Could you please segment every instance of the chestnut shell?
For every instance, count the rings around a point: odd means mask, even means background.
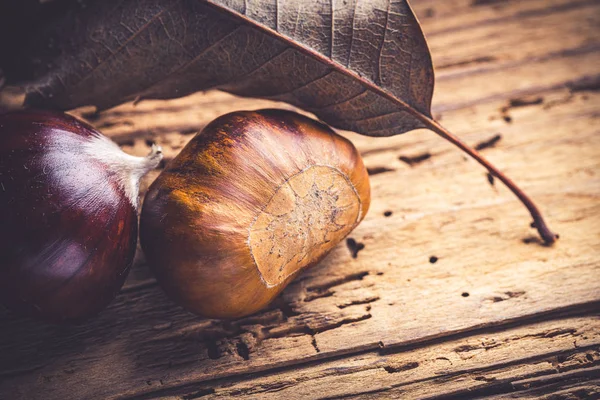
[[[155,272],[158,282],[177,303],[198,315],[214,318],[236,318],[254,313],[265,307],[303,270],[316,264],[364,218],[370,204],[370,189],[367,171],[358,152],[351,142],[332,131],[329,127],[296,113],[280,110],[263,110],[252,112],[235,112],[216,119],[194,138],[166,168],[151,186],[144,201],[140,225],[140,240],[148,263]]]
[[[134,257],[137,238],[137,213],[108,167],[82,150],[98,134],[93,128],[70,116],[51,112],[24,111],[0,116],[0,300],[8,308],[16,312],[54,322],[84,318],[96,314],[110,303],[124,282]]]

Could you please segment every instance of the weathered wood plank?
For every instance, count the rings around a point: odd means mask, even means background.
[[[471,397],[522,392],[541,395],[541,388],[558,382],[587,382],[600,378],[600,320],[595,316],[583,318],[570,318],[544,322],[435,343],[390,354],[385,347],[378,351],[361,353],[357,356],[281,370],[261,376],[235,380],[226,379],[195,387],[181,388],[182,393],[207,393],[206,398],[235,398],[288,399],[355,398],[366,398],[370,395],[377,394],[386,398],[432,398],[469,395]],[[176,398],[174,394],[167,391],[159,394]]]
[[[598,254],[600,249],[600,139],[598,122],[600,95],[594,87],[569,90],[569,82],[597,77],[600,54],[597,44],[600,3],[590,1],[542,0],[473,6],[466,0],[442,2],[414,1],[418,13],[425,15],[431,7],[436,18],[422,18],[439,72],[434,105],[444,124],[474,144],[500,133],[501,141],[484,152],[535,197],[562,238],[554,249],[537,245],[524,210],[504,187],[489,185],[484,171],[428,131],[391,138],[375,139],[347,133],[363,154],[368,167],[386,171],[372,176],[373,204],[365,222],[351,235],[366,246],[354,260],[342,244],[321,265],[303,275],[288,288],[271,309],[250,318],[231,322],[201,320],[184,312],[167,300],[146,268],[141,251],[125,288],[112,305],[95,320],[69,327],[46,326],[0,314],[0,398],[106,398],[179,393],[192,394],[210,388],[216,396],[226,393],[225,382],[234,387],[259,387],[243,380],[244,374],[293,367],[286,376],[293,376],[303,363],[334,368],[317,380],[298,380],[297,393],[315,393],[323,396],[372,390],[389,390],[389,396],[422,392],[423,384],[405,381],[421,367],[389,374],[382,365],[368,363],[383,358],[397,369],[411,362],[412,351],[389,355],[377,353],[381,343],[388,350],[423,344],[422,357],[430,352],[455,356],[451,342],[445,348],[444,337],[562,313],[597,309],[600,298]],[[236,98],[222,93],[207,93],[167,102],[147,102],[119,107],[97,116],[86,114],[90,120],[129,151],[143,155],[148,149],[147,139],[159,142],[170,158],[206,123],[225,112],[274,106],[269,102]],[[553,353],[581,355],[584,350],[571,349],[563,341],[550,351],[554,338],[534,338],[539,364],[529,365],[521,339],[499,346],[522,368],[517,371],[494,358],[485,358],[493,349],[479,351],[470,367],[461,360],[463,370],[489,364],[498,381],[513,383],[540,371],[550,375]],[[466,375],[464,384],[448,382],[451,371],[440,370],[435,397],[488,384]],[[367,384],[348,392],[343,380],[336,383],[336,361],[324,361],[341,355],[341,365],[352,365]],[[411,166],[399,158],[431,153],[431,158]],[[590,317],[573,322],[580,333],[598,321]],[[294,392],[294,384],[285,392],[289,398]],[[145,188],[156,173],[143,182]],[[223,386],[211,385],[221,378]]]

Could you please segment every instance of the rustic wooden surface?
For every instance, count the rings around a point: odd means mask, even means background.
[[[525,210],[503,186],[490,184],[484,170],[427,130],[392,138],[374,139],[347,133],[360,150],[371,173],[373,203],[368,216],[350,236],[365,246],[355,257],[342,243],[325,261],[295,280],[268,310],[238,321],[201,320],[173,305],[158,288],[139,253],[127,283],[113,304],[96,318],[74,326],[52,327],[0,313],[0,399],[135,398],[373,398],[528,398],[533,399],[600,398],[600,98],[600,2],[568,0],[499,1],[495,0],[412,0],[431,47],[438,75],[433,110],[442,123],[473,145],[501,135],[501,139],[483,152],[534,197],[561,238],[554,248],[540,246]],[[136,106],[125,105],[97,116],[88,110],[77,111],[132,153],[144,154],[152,140],[162,145],[168,158],[174,156],[195,132],[219,114],[239,109],[253,109],[275,105],[264,101],[235,98],[222,93],[208,93],[168,102],[142,102]],[[158,171],[145,180],[144,190]]]

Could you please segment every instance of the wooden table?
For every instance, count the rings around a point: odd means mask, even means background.
[[[600,397],[600,1],[585,0],[412,0],[431,45],[437,72],[434,111],[443,124],[474,145],[502,135],[497,144],[482,151],[535,198],[561,239],[552,249],[539,244],[524,207],[501,185],[490,184],[484,170],[428,130],[396,137],[377,139],[348,134],[361,151],[371,172],[373,203],[367,218],[350,236],[365,246],[354,259],[345,244],[340,244],[326,260],[297,279],[267,311],[236,321],[202,320],[183,311],[167,299],[147,269],[141,252],[123,290],[111,306],[96,318],[74,326],[50,326],[0,313],[0,399],[208,398],[294,399],[299,398],[484,398],[579,399]],[[157,141],[171,158],[201,127],[220,114],[234,110],[260,108],[274,104],[212,92],[172,101],[144,101],[136,106],[125,105],[99,115],[78,111],[132,153],[145,154],[151,141]],[[401,160],[428,153],[432,157],[411,165]],[[158,171],[144,181],[145,188]]]

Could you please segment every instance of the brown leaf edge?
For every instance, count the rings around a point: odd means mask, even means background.
[[[427,128],[454,145],[467,154],[488,170],[490,174],[504,183],[523,204],[528,210],[534,221],[534,225],[546,245],[551,245],[560,237],[550,230],[544,219],[542,214],[532,199],[514,182],[477,151],[441,125],[431,117],[420,112],[379,86],[331,60],[319,53],[295,41],[290,40],[278,32],[260,24],[239,13],[217,4],[210,0],[205,0],[208,5],[219,11],[228,13],[233,17],[263,32],[287,43],[302,52],[316,59],[341,73],[351,77],[372,91],[379,94],[390,101],[403,107],[424,124]],[[417,18],[410,3],[406,1],[413,15]],[[417,19],[417,24],[421,27]]]

